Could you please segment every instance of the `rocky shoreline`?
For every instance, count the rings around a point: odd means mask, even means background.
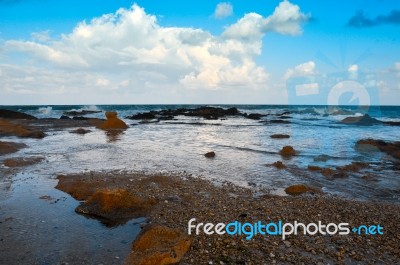
[[[316,193],[298,196],[279,197],[266,194],[260,195],[249,189],[238,187],[228,183],[217,186],[207,180],[181,175],[151,175],[109,172],[109,173],[93,172],[86,174],[59,176],[59,183],[56,188],[63,190],[82,202],[75,212],[97,218],[108,225],[118,225],[140,215],[148,217],[148,224],[133,244],[133,250],[124,264],[155,264],[150,260],[172,260],[171,264],[179,261],[180,264],[394,264],[400,260],[400,251],[398,243],[400,239],[400,206],[380,203],[360,202],[340,199]],[[257,235],[250,240],[246,240],[245,236],[213,235],[202,234],[187,236],[188,221],[195,217],[197,222],[228,223],[236,220],[243,223],[248,222],[253,223],[258,221],[273,222],[310,222],[335,223],[347,222],[352,226],[379,224],[383,226],[385,233],[381,235],[304,235],[290,236],[285,240],[277,236],[267,236]],[[149,244],[157,245],[151,251],[143,252],[138,245],[144,239]],[[164,236],[163,243],[158,242],[160,233]],[[165,252],[173,254],[165,256]]]

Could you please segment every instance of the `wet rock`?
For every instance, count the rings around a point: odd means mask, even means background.
[[[71,119],[76,120],[88,120],[89,118],[81,116],[75,116]]]
[[[286,168],[286,165],[283,164],[282,161],[277,161],[272,164],[272,165],[278,169],[282,169]]]
[[[321,169],[322,168],[318,166],[308,165],[308,170],[313,171],[320,171]]]
[[[140,113],[133,115],[129,117],[126,118],[129,119],[133,119],[140,120],[145,119],[147,120],[156,119],[156,117],[154,113],[150,112],[146,113]]]
[[[62,120],[70,120],[72,119],[68,116],[63,115],[59,118]]]
[[[0,141],[0,155],[3,155],[16,152],[21,149],[26,147],[28,146],[22,143],[7,142],[1,141]]]
[[[78,128],[78,129],[71,131],[71,133],[79,134],[83,135],[87,133],[91,132],[91,130],[87,130],[82,128]]]
[[[363,162],[351,162],[353,163],[343,166],[337,167],[338,170],[347,171],[356,172],[360,171],[360,170],[368,167],[368,164]]]
[[[256,113],[250,113],[252,114],[248,114],[246,117],[246,118],[254,120],[260,120],[263,116],[263,115]]]
[[[326,177],[330,177],[336,172],[332,169],[330,168],[325,168],[321,169],[321,174]]]
[[[348,174],[346,172],[340,171],[335,173],[331,176],[334,178],[347,178],[348,176]]]
[[[270,136],[271,138],[276,139],[281,139],[290,138],[290,135],[284,134],[274,134]]]
[[[73,116],[82,116],[90,114],[100,113],[102,111],[86,110],[83,110],[79,111],[67,111],[63,113],[64,115]]]
[[[216,153],[215,155],[215,152],[211,151],[212,152],[208,152],[203,155],[208,158],[212,158],[215,157]]]
[[[299,184],[297,185],[293,185],[286,188],[285,191],[288,194],[294,196],[300,195],[306,193],[310,193],[321,192],[317,189],[309,186],[307,186],[303,184]]]
[[[0,119],[0,136],[14,136],[26,138],[36,138],[40,139],[44,137],[45,137],[45,133],[41,131],[35,131],[25,126],[13,123],[3,119]]]
[[[376,119],[371,117],[367,114],[366,114],[362,116],[348,117],[342,120],[341,122],[346,124],[363,125],[368,126],[372,125],[381,124],[382,122]]]
[[[329,160],[329,156],[327,155],[321,155],[314,157],[313,161],[314,160],[316,162],[325,162]]]
[[[274,120],[267,121],[270,123],[281,124],[290,124],[290,121],[281,119],[276,119]]]
[[[31,115],[15,111],[8,110],[4,109],[0,109],[0,118],[11,119],[19,119],[32,120],[36,120],[37,118]]]
[[[363,139],[358,141],[357,140],[355,148],[358,150],[365,151],[372,151],[375,149],[379,150],[395,158],[400,159],[400,141],[394,142],[386,142],[382,140],[367,139]]]
[[[288,157],[295,156],[296,154],[296,152],[292,146],[284,146],[279,153],[280,155],[284,157]]]
[[[3,161],[4,166],[11,167],[23,167],[33,165],[38,163],[44,160],[44,157],[38,156],[35,156],[31,157],[22,157],[10,158]]]
[[[172,229],[165,226],[155,224],[148,226],[139,234],[132,247],[132,251],[124,264],[135,265],[149,265],[156,264],[165,265],[178,263],[189,249],[192,241],[190,237],[187,234],[176,229]]]
[[[156,202],[154,199],[148,199],[136,196],[123,189],[119,189],[111,190],[105,189],[96,191],[88,200],[77,207],[75,211],[79,213],[96,217],[102,221],[107,225],[112,226],[122,224],[135,217],[144,216]]]
[[[104,123],[98,126],[99,129],[107,130],[112,129],[127,129],[128,127],[125,122],[124,122],[117,117],[117,112],[106,112],[105,114],[107,119]]]

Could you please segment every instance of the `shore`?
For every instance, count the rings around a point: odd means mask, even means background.
[[[122,173],[92,173],[86,174],[59,176],[58,189],[66,191],[76,198],[86,201],[98,190],[125,192],[133,195],[135,199],[143,208],[139,210],[139,215],[146,215],[148,224],[156,224],[181,231],[182,235],[187,234],[188,221],[195,217],[197,222],[227,223],[237,220],[243,223],[262,221],[276,222],[280,219],[284,222],[299,222],[308,223],[320,221],[325,224],[347,222],[353,227],[365,224],[381,224],[385,231],[383,235],[338,235],[328,236],[292,235],[283,241],[281,237],[257,235],[248,241],[244,236],[192,234],[190,247],[181,259],[180,264],[326,264],[394,264],[400,260],[399,244],[400,236],[400,226],[398,222],[400,215],[400,207],[396,205],[345,200],[317,194],[284,197],[255,194],[252,190],[235,186],[228,183],[217,186],[206,180],[192,177],[167,175],[149,175]],[[108,219],[103,217],[99,218],[102,222],[120,220],[117,212]],[[90,211],[90,207],[86,214],[99,217],[102,213]],[[114,198],[111,204],[118,208],[119,202]],[[132,218],[136,215],[138,209],[133,206]],[[122,219],[128,220],[125,211]],[[101,203],[106,203],[103,197]]]

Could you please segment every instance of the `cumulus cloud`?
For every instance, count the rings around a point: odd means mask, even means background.
[[[370,18],[365,15],[363,11],[358,11],[355,15],[351,17],[347,23],[347,26],[352,27],[358,28],[362,28],[378,26],[387,24],[400,25],[400,10],[392,10],[391,12],[386,15],[381,15],[377,16],[374,18]]]
[[[214,17],[218,19],[220,19],[231,16],[233,13],[233,7],[231,3],[223,2],[222,2],[217,5],[215,10],[214,13]]]
[[[352,66],[351,64],[348,68],[348,72],[357,72],[359,68],[358,65],[354,64]]]
[[[134,99],[137,93],[147,93],[154,97],[153,92],[162,88],[174,93],[183,89],[200,90],[248,89],[265,90],[268,74],[264,68],[256,64],[255,59],[262,51],[262,36],[271,30],[281,34],[294,35],[301,33],[301,23],[307,20],[308,16],[300,12],[299,7],[285,0],[277,7],[272,15],[265,18],[255,13],[247,14],[236,23],[227,28],[221,36],[214,35],[202,29],[179,27],[163,27],[158,22],[156,16],[147,14],[144,9],[135,4],[129,9],[122,8],[112,14],[106,14],[87,22],[81,22],[69,34],[64,34],[58,39],[49,39],[47,34],[32,34],[33,39],[28,41],[9,40],[1,47],[4,54],[11,56],[17,52],[24,53],[31,68],[27,74],[25,64],[9,66],[1,65],[2,77],[7,84],[0,87],[0,91],[5,89],[9,92],[25,88],[29,91],[40,85],[37,79],[47,83],[42,88],[56,87],[53,91],[75,91],[78,87],[82,93],[107,90],[129,92]],[[13,77],[10,67],[20,74],[20,78]],[[21,77],[25,74],[34,77],[30,82]]]
[[[287,70],[284,76],[285,79],[288,79],[292,77],[307,76],[314,75],[316,66],[315,62],[311,61],[298,65],[293,68]]]

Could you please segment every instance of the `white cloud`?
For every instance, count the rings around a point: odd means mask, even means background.
[[[352,64],[354,65],[350,65],[348,68],[348,72],[358,72],[359,68],[357,64]]]
[[[236,23],[228,27],[222,35],[227,38],[246,39],[260,39],[268,32],[273,31],[287,35],[298,35],[302,33],[301,24],[309,19],[309,16],[301,12],[299,6],[293,4],[288,1],[282,1],[275,9],[273,14],[265,18],[256,13],[248,13]]]
[[[290,69],[287,70],[284,76],[284,79],[288,79],[292,77],[305,76],[314,75],[316,66],[315,62],[311,61],[295,66],[294,68]]]
[[[143,93],[153,100],[160,95],[154,94],[162,89],[172,93],[182,93],[186,88],[205,91],[226,90],[266,90],[267,86],[268,74],[262,66],[257,65],[255,60],[262,50],[262,35],[269,31],[292,35],[301,33],[300,24],[308,18],[301,13],[298,6],[285,1],[277,7],[272,15],[266,18],[254,13],[248,14],[231,26],[220,36],[214,35],[202,29],[178,27],[163,27],[158,22],[156,16],[148,14],[142,8],[135,4],[129,9],[120,8],[115,14],[107,14],[87,22],[81,22],[69,34],[64,34],[58,39],[41,38],[38,34],[32,34],[33,41],[7,40],[2,48],[4,55],[9,55],[11,60],[15,51],[26,54],[26,63],[13,65],[0,65],[4,85],[0,86],[0,92],[25,91],[42,93],[46,90],[67,93],[79,90],[84,99],[84,94],[105,93],[110,90],[128,93],[130,98],[136,100],[136,93]],[[30,81],[22,77],[26,75],[34,78]],[[14,69],[15,73],[19,73],[18,77],[14,76],[10,68]]]
[[[214,17],[218,19],[220,19],[231,16],[233,13],[233,7],[231,3],[223,2],[222,2],[217,5],[215,10],[214,13]]]

